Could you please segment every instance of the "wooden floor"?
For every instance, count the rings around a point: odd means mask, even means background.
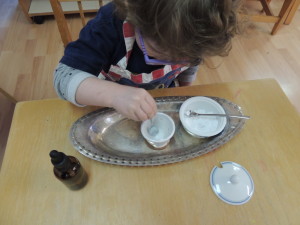
[[[19,101],[50,98],[56,97],[52,84],[52,77],[53,71],[62,55],[64,49],[54,20],[52,16],[47,17],[44,23],[40,25],[29,23],[18,5],[18,0],[1,0],[0,11],[0,87]],[[300,13],[299,8],[294,18],[290,25],[281,27],[275,36],[270,35],[272,24],[257,23],[252,25],[244,34],[235,38],[233,42],[233,48],[229,56],[225,58],[215,57],[209,60],[206,65],[202,65],[195,84],[204,84],[235,81],[240,80],[249,80],[265,78],[275,78],[279,83],[290,100],[300,113],[300,59]],[[80,20],[76,18],[71,18],[71,25],[74,34],[77,33],[77,27],[80,27]],[[282,3],[282,0],[272,0],[271,6],[278,10]],[[8,106],[0,101],[0,108],[1,112],[5,110],[9,111]]]
[[[201,67],[196,84],[206,84],[220,82],[226,82],[238,80],[248,80],[268,78],[273,78],[277,80],[287,96],[300,113],[300,59],[300,7],[296,13],[295,17],[290,25],[283,25],[274,37],[270,34],[273,24],[261,23],[253,23],[244,34],[235,38],[233,42],[233,47],[228,57],[225,58],[215,57],[209,60],[210,65]],[[272,0],[271,5],[274,10],[274,13],[278,12],[282,4],[283,0]],[[249,5],[255,7],[260,5]]]

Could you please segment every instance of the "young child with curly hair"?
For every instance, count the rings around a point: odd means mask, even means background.
[[[153,117],[157,110],[155,101],[146,90],[160,88],[190,85],[195,78],[198,66],[205,57],[217,55],[227,55],[231,47],[231,39],[237,32],[237,10],[239,6],[239,0],[116,0],[101,7],[94,19],[90,20],[80,33],[79,39],[68,44],[64,54],[54,74],[54,86],[59,96],[79,106],[91,105],[98,106],[112,107],[125,116],[136,121],[146,120]]]

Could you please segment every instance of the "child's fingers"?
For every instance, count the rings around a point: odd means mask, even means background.
[[[148,119],[152,118],[157,112],[157,107],[156,102],[152,96],[150,95],[146,97],[145,107],[143,104],[143,108],[144,106],[146,111],[147,111]]]
[[[122,86],[119,90],[113,97],[112,105],[118,112],[131,119],[138,121],[143,121],[153,117],[156,113],[157,109],[156,103],[152,96],[145,90],[144,89]]]
[[[134,118],[135,116],[134,120],[139,121],[143,121],[148,119],[148,115],[143,111],[145,110],[139,109],[135,111],[134,114]]]
[[[156,105],[153,106],[153,104],[149,104],[146,100],[145,102],[142,102],[141,107],[140,105],[142,111],[146,114],[147,117],[144,120],[152,118],[156,113]]]

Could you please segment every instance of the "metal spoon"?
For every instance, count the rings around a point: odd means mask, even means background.
[[[219,116],[224,117],[237,118],[246,119],[250,119],[250,116],[233,115],[223,114],[212,114],[198,113],[191,110],[187,110],[189,111],[186,111],[185,115],[189,117],[204,116]]]

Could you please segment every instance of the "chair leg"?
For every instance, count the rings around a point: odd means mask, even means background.
[[[299,7],[300,3],[300,0],[296,0],[296,1],[293,5],[289,13],[288,14],[287,18],[284,23],[285,24],[287,25],[290,24],[296,12]]]
[[[292,7],[296,0],[285,0],[278,16],[279,17],[279,21],[274,25],[271,33],[272,35],[276,34],[276,33],[281,25],[286,21],[288,15],[291,10]]]
[[[267,14],[265,15],[272,16],[274,15],[269,6],[269,2],[271,1],[265,0],[260,0],[260,2],[263,8],[263,11]]]
[[[66,47],[67,44],[72,41],[71,33],[70,33],[67,22],[66,22],[65,18],[61,5],[55,0],[50,0],[50,2],[58,27],[64,46]]]

